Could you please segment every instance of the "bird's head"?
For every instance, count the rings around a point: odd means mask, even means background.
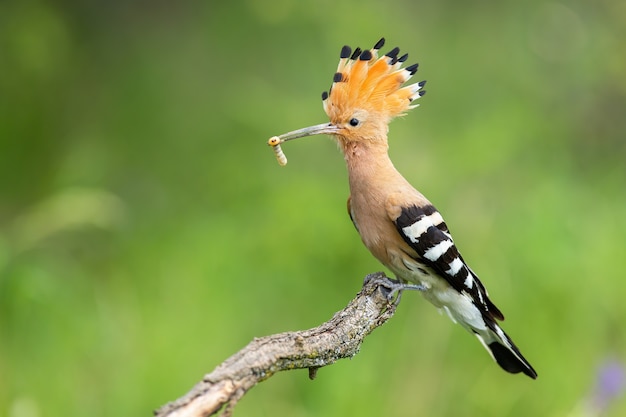
[[[302,137],[321,134],[333,135],[344,146],[350,143],[366,141],[386,141],[389,121],[418,105],[413,102],[424,94],[425,81],[403,86],[417,71],[418,63],[402,68],[403,63],[408,59],[408,53],[399,57],[400,50],[396,47],[381,57],[377,55],[385,41],[383,37],[372,49],[364,50],[357,48],[353,51],[349,46],[344,46],[341,51],[339,64],[329,91],[322,93],[323,107],[331,122],[296,130],[279,136],[281,142]]]

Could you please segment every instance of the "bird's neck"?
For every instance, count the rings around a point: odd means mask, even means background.
[[[397,182],[404,182],[404,179],[394,166],[388,155],[388,146],[386,141],[356,141],[341,144],[348,170],[350,188],[352,193],[364,191],[364,187],[370,187],[374,184],[384,184],[391,185]]]

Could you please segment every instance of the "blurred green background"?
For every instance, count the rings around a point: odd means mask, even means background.
[[[625,398],[607,401],[611,389],[618,391],[626,350],[626,2],[616,0],[555,2],[541,1],[295,1],[111,2],[26,0],[0,2],[0,415],[11,417],[71,415],[108,416],[150,415],[153,409],[186,393],[201,377],[256,336],[316,326],[347,304],[359,289],[364,275],[382,268],[365,250],[346,214],[347,182],[342,158],[330,139],[310,138],[284,146],[290,165],[280,168],[265,143],[269,136],[326,121],[319,94],[329,86],[342,44],[369,47],[385,35],[385,51],[396,45],[421,64],[418,77],[430,81],[420,107],[390,126],[391,155],[399,170],[443,212],[461,250],[508,318],[504,326],[539,373],[539,380],[506,374],[495,365],[477,341],[414,293],[406,294],[394,319],[367,338],[358,356],[321,370],[313,382],[304,370],[279,374],[250,391],[234,412],[240,416],[593,416],[594,406],[607,416],[626,416]]]

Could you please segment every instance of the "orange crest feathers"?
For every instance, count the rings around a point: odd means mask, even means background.
[[[326,113],[333,122],[349,117],[351,113],[358,109],[384,117],[387,122],[396,117],[417,106],[411,103],[426,93],[422,89],[426,81],[421,82],[402,87],[417,71],[418,63],[402,68],[402,64],[408,59],[408,53],[398,57],[399,48],[394,48],[382,57],[378,58],[378,51],[384,45],[385,41],[382,37],[371,50],[362,50],[358,47],[353,53],[349,46],[344,46],[341,51],[339,64],[333,79],[333,83],[329,91],[322,94],[323,105]]]

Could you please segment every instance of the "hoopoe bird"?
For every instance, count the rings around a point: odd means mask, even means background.
[[[509,373],[523,373],[534,379],[537,373],[497,322],[504,320],[503,314],[490,299],[484,285],[466,263],[457,248],[446,224],[438,210],[397,171],[388,155],[388,125],[392,119],[417,106],[414,102],[424,95],[425,81],[403,86],[418,71],[418,63],[401,68],[409,54],[401,55],[397,47],[378,58],[378,53],[384,42],[384,37],[370,50],[352,49],[346,45],[341,50],[339,64],[329,91],[322,94],[323,107],[331,122],[293,131],[270,139],[270,145],[279,147],[274,149],[281,165],[287,164],[279,143],[306,136],[326,134],[335,138],[345,158],[349,181],[348,213],[364,244],[375,257],[395,274],[398,279],[408,287],[419,288],[424,297],[438,308],[446,312],[451,319],[476,336],[498,364]]]

